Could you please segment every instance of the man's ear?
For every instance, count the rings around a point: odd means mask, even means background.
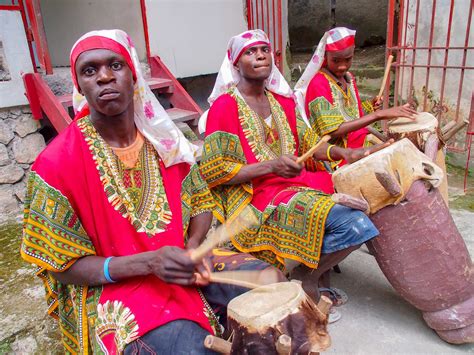
[[[238,71],[240,71],[240,69],[238,65],[237,64],[233,64],[234,69]]]

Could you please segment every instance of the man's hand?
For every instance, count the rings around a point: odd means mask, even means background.
[[[345,149],[344,156],[344,158],[349,164],[357,161],[390,145],[395,141],[391,138],[389,141],[369,147],[365,148],[351,149]]]
[[[398,106],[383,110],[381,110],[377,111],[377,116],[378,114],[380,120],[388,119],[392,119],[400,117],[405,117],[414,120],[416,119],[417,111],[412,108],[410,104],[409,105],[408,103],[401,106]]]
[[[171,246],[165,246],[153,252],[151,263],[150,261],[151,272],[162,280],[168,283],[173,283],[185,286],[194,284],[196,279],[195,272],[197,271],[206,274],[205,269],[205,265],[201,263],[195,264],[190,257],[190,254],[188,250],[184,250],[180,248]],[[208,273],[206,278],[209,278]]]
[[[371,101],[372,106],[374,111],[378,111],[378,110],[382,109],[383,103],[383,97],[381,96],[382,97],[375,96]]]
[[[285,178],[292,178],[300,175],[303,168],[303,164],[296,163],[297,156],[292,155],[283,155],[278,158],[272,161],[272,172],[275,174]]]

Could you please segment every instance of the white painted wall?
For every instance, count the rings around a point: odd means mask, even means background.
[[[417,47],[429,46],[432,5],[432,1],[420,1],[419,24],[415,29],[416,2],[412,1],[408,11],[408,30],[406,34],[406,44],[409,46],[414,44],[415,31],[417,31]],[[469,13],[470,0],[454,0],[453,19],[449,47],[465,46],[467,22]],[[446,38],[451,0],[437,0],[435,23],[432,46],[446,46]],[[461,69],[447,69],[445,80],[444,101],[450,110],[444,115],[446,119],[453,119],[455,112],[461,75]],[[460,119],[467,121],[470,110],[471,98],[474,86],[474,70],[465,70],[462,88],[460,110]],[[430,70],[428,91],[432,90],[435,100],[439,100],[443,75],[443,69],[434,68]],[[422,90],[426,83],[427,72],[426,68],[415,68],[413,72],[414,77],[413,88],[417,97],[422,100]],[[463,51],[450,49],[448,57],[447,65],[462,65],[462,59]],[[445,49],[432,50],[431,59],[431,65],[444,65]],[[410,92],[409,80],[412,69],[406,68],[400,77],[404,77],[402,97],[406,98]],[[428,50],[418,50],[415,55],[415,64],[427,65],[428,61]],[[474,50],[468,50],[465,65],[474,67]],[[474,16],[471,22],[471,30],[468,36],[469,40],[468,46],[474,46]],[[413,60],[413,51],[405,51],[404,62],[411,64]]]
[[[29,104],[24,94],[25,90],[21,76],[21,73],[28,72],[32,72],[33,70],[26,37],[20,13],[16,11],[10,11],[0,10],[0,37],[3,43],[5,58],[8,68],[10,72],[11,80],[0,82],[0,108],[4,108],[8,107]]]
[[[176,77],[186,77],[214,73],[218,71],[224,57],[229,39],[233,36],[247,29],[246,17],[243,0],[147,0],[146,3],[150,42],[151,55],[159,55],[164,62]]]
[[[146,60],[146,51],[140,5],[139,0],[62,0],[41,0],[41,10],[47,39],[53,66],[69,66],[69,54],[72,46],[79,37],[85,33],[92,30],[111,29],[122,29],[130,35],[135,45],[138,54],[141,60]]]

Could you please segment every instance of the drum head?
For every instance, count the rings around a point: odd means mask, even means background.
[[[396,119],[392,121],[388,124],[388,131],[392,133],[402,133],[422,131],[429,130],[427,131],[435,132],[438,125],[438,121],[435,116],[427,112],[422,112],[417,114],[416,119],[412,120],[408,118],[402,117]]]
[[[262,286],[245,293],[233,299],[228,306],[228,316],[233,318],[241,324],[259,329],[273,325],[296,310],[301,303],[306,300],[306,296],[300,284],[293,282],[282,282],[273,284]]]

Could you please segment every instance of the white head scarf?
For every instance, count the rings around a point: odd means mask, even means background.
[[[305,105],[305,99],[308,86],[312,79],[321,68],[324,63],[326,51],[330,52],[342,50],[355,45],[354,42],[356,31],[343,27],[337,27],[326,32],[320,41],[311,59],[302,75],[296,84],[294,88],[297,104],[303,119],[309,126],[309,122],[306,114]]]
[[[231,87],[238,84],[240,80],[240,73],[234,68],[234,64],[236,64],[245,50],[252,46],[260,44],[265,44],[270,46],[270,41],[267,35],[264,31],[258,29],[244,32],[231,38],[228,44],[227,54],[224,59],[218,74],[215,85],[211,94],[208,99],[210,105],[221,95],[225,93]],[[275,65],[274,57],[272,52],[272,70],[270,75],[266,81],[266,88],[273,92],[286,97],[293,97],[293,92],[283,76]],[[208,111],[204,112],[199,121],[199,130],[202,134],[205,130]]]
[[[129,36],[123,30],[103,30],[88,32],[75,43],[71,51],[71,70],[74,83],[73,100],[73,106],[76,113],[87,108],[87,102],[84,96],[79,94],[75,70],[75,61],[82,52],[94,49],[109,49],[123,56],[132,71],[135,80],[134,89],[134,118],[137,128],[145,138],[151,142],[163,161],[166,167],[183,162],[191,164],[195,163],[195,154],[198,148],[187,140],[174,123],[151,91],[142,74],[140,64],[137,53]]]

